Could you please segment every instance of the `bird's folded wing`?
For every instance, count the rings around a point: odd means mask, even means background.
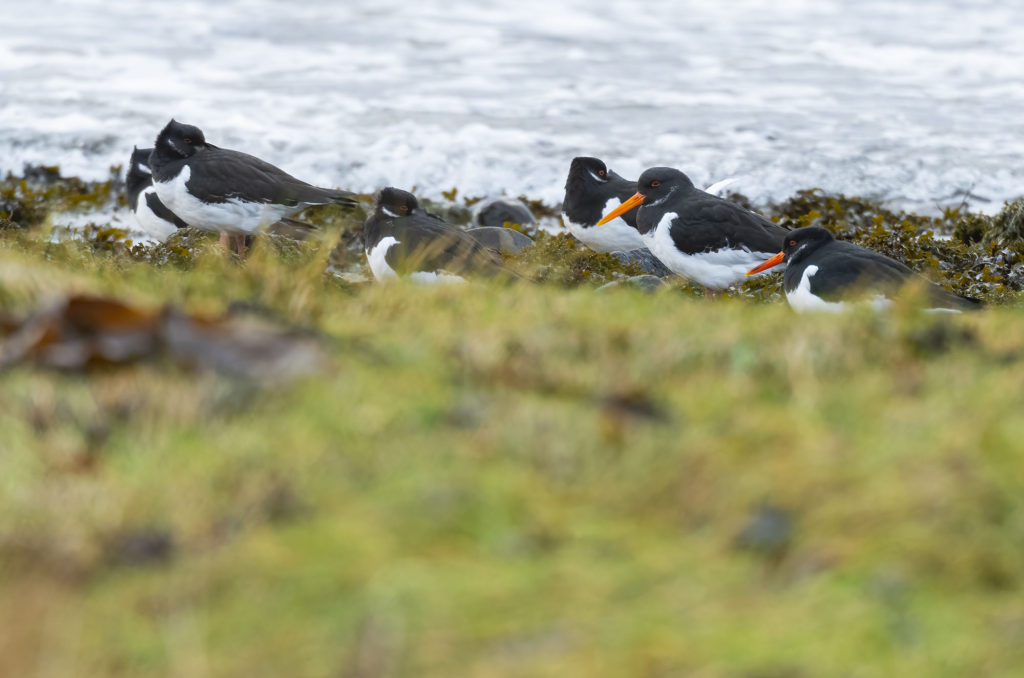
[[[692,201],[675,218],[671,234],[678,250],[687,254],[693,254],[725,248],[745,248],[754,252],[775,253],[782,250],[785,230],[761,216],[743,209],[739,206],[717,199]]]
[[[386,259],[392,268],[402,274],[421,270],[444,271],[455,274],[470,272],[486,275],[496,275],[502,272],[503,268],[499,259],[494,253],[463,232],[430,215],[419,214],[395,220],[396,237],[400,242],[388,251]]]
[[[852,247],[841,256],[830,258],[827,268],[823,267],[811,278],[811,292],[826,301],[838,301],[860,296],[871,296],[880,294],[891,298],[906,284],[917,276],[913,271],[898,261],[861,248]]]
[[[192,163],[189,185],[201,190],[204,199],[213,203],[236,199],[251,202],[297,206],[303,204],[324,204],[346,200],[352,193],[313,186],[256,157],[236,151],[211,147],[202,154],[202,162]]]

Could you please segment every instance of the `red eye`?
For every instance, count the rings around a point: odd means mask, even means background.
[[[598,174],[602,177],[606,176],[606,171],[604,170],[599,170]]]
[[[655,181],[651,181],[650,186],[655,188],[660,186],[661,182],[657,180],[653,180]]]
[[[790,246],[794,246],[797,244],[795,240],[790,240],[789,243]]]

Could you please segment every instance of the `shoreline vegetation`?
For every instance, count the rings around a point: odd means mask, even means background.
[[[1024,289],[1024,196],[1006,203],[996,215],[971,212],[968,205],[945,209],[936,217],[891,210],[870,199],[827,194],[819,189],[806,189],[779,203],[753,205],[743,194],[727,193],[726,198],[788,227],[823,226],[838,236],[897,259],[957,293],[993,304],[1015,303]],[[58,166],[27,166],[20,177],[9,173],[0,183],[0,232],[23,231],[28,235],[46,227],[52,213],[85,213],[117,207],[127,209],[120,166],[111,167],[108,180],[91,182],[62,176]],[[568,286],[608,283],[642,271],[611,256],[594,253],[568,237],[536,232],[536,227],[507,224],[540,239],[538,245],[510,259],[535,282],[553,282]],[[165,243],[148,246],[132,244],[126,232],[99,220],[63,239],[79,240],[88,248],[159,265],[191,266],[210,235],[187,228],[171,236]],[[362,253],[358,237],[373,195],[360,195],[361,205],[352,211],[334,207],[311,208],[299,216],[321,230],[314,237],[315,249],[337,247],[328,262],[333,272],[361,270]],[[458,226],[469,224],[472,206],[483,198],[459,198],[457,188],[445,193],[446,202],[423,200],[425,206]],[[758,277],[733,290],[730,294],[765,300],[781,292],[781,275]],[[520,197],[540,223],[559,224],[558,207]],[[271,238],[275,246],[296,251],[305,249],[283,238]],[[676,286],[691,287],[684,281],[676,280]]]
[[[986,311],[955,316],[919,313],[908,300],[888,311],[798,316],[781,299],[779,274],[754,279],[721,300],[706,302],[684,283],[672,282],[651,295],[627,286],[598,291],[594,288],[637,273],[611,256],[589,253],[565,237],[546,236],[508,263],[541,284],[425,286],[354,284],[325,273],[328,264],[353,272],[361,264],[354,234],[366,213],[325,207],[302,216],[324,232],[305,242],[258,237],[244,261],[223,252],[212,235],[185,230],[153,248],[131,243],[101,222],[76,239],[52,239],[50,214],[74,209],[95,211],[121,200],[117,176],[95,183],[60,177],[56,168],[32,168],[0,182],[0,337],[54,299],[77,293],[111,297],[153,314],[167,304],[201,317],[257,318],[318,342],[327,363],[318,373],[271,385],[185,366],[162,355],[129,365],[60,372],[22,363],[0,370],[0,675],[389,677],[393,676],[693,676],[741,678],[1018,676],[1024,661],[1024,480],[1021,474],[1024,388],[1024,199],[991,217],[954,209],[933,218],[890,211],[871,201],[807,191],[759,211],[793,226],[821,225],[906,263],[956,292],[988,302]],[[469,220],[467,203],[430,205],[456,223]],[[552,208],[530,204],[537,218],[554,218]]]

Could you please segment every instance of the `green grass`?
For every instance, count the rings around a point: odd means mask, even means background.
[[[323,375],[267,390],[163,363],[81,376],[21,368],[0,374],[0,676],[480,676],[677,676],[730,677],[1019,676],[1024,667],[1024,315],[1012,305],[958,317],[922,314],[907,306],[887,315],[797,316],[784,304],[729,299],[708,303],[671,288],[650,296],[635,291],[531,285],[424,288],[404,285],[345,287],[322,277],[327,252],[310,245],[286,258],[264,247],[240,265],[207,246],[188,270],[133,261],[126,256],[10,235],[0,239],[0,304],[16,315],[69,290],[107,293],[150,308],[169,303],[209,314],[241,300],[323,333],[333,367]],[[743,536],[768,507],[784,512],[792,524],[765,544]],[[148,539],[164,545],[138,553],[125,545]]]

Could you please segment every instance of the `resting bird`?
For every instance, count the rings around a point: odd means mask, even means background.
[[[641,236],[636,230],[636,209],[631,209],[620,214],[621,218],[599,226],[598,223],[612,204],[616,207],[636,193],[638,183],[627,180],[608,169],[602,160],[591,157],[576,157],[571,162],[563,200],[563,222],[575,238],[591,249],[598,252],[629,251],[646,247]]]
[[[671,271],[702,285],[709,296],[742,280],[750,267],[768,259],[780,249],[788,230],[731,202],[697,189],[686,175],[674,168],[658,167],[645,170],[638,180],[638,192],[597,223],[602,224],[638,206],[637,229],[643,235],[646,246]]]
[[[371,271],[378,282],[405,276],[417,282],[460,282],[465,280],[465,275],[478,275],[488,277],[516,277],[502,263],[496,253],[462,231],[421,208],[416,198],[409,192],[388,186],[380,191],[373,210],[364,227],[364,248]]]
[[[207,142],[203,133],[199,128],[172,119],[158,135],[150,160],[156,194],[171,211],[191,226],[240,236],[254,234],[309,206],[333,203],[348,206],[355,205],[354,195],[350,192],[313,186],[256,157],[241,152],[220,148]]]
[[[126,177],[126,188],[129,204],[139,226],[146,233],[162,242],[178,229],[188,225],[164,205],[156,194],[152,179],[152,172],[149,166],[149,159],[152,149],[139,149],[135,146],[131,155]]]
[[[957,312],[981,307],[981,301],[957,295],[927,280],[903,264],[882,254],[845,241],[837,241],[829,230],[819,227],[804,227],[787,233],[783,250],[748,273],[754,274],[784,263],[788,264],[783,279],[787,302],[798,312],[844,310],[850,302],[865,301],[886,307],[905,286],[916,283],[922,286],[929,307],[933,310]]]

